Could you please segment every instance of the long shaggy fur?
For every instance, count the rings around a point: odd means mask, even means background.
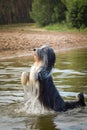
[[[56,59],[54,50],[51,47],[47,46],[43,46],[39,48],[35,48],[34,50],[37,54],[41,62],[38,64],[34,64],[31,68],[30,75],[27,73],[22,74],[22,79],[21,77],[22,84],[24,87],[25,88],[27,82],[29,84],[30,90],[33,95],[37,96],[38,99],[41,105],[42,105],[47,109],[51,109],[57,111],[65,111],[69,109],[75,108],[81,106],[85,106],[84,97],[84,95],[82,93],[78,95],[78,100],[71,102],[65,102],[61,96],[60,95],[53,82],[52,75],[51,77],[52,69],[54,66]]]

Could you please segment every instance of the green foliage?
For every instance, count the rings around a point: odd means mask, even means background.
[[[64,24],[68,23],[67,25],[71,27],[74,27],[78,29],[86,28],[87,26],[87,0],[0,0],[0,24],[4,24],[19,23],[24,23],[36,21],[35,22],[42,26],[46,26],[47,25],[52,24],[52,25],[56,23],[61,24],[65,23]]]
[[[45,4],[45,1],[39,0],[35,0],[32,6],[32,11],[31,15],[35,21],[36,22],[41,25],[45,25],[50,23],[50,19],[52,19],[50,17],[52,16],[50,15],[51,13],[49,15],[50,9],[51,8],[48,2],[48,4]]]
[[[75,27],[79,29],[82,27],[87,27],[87,2],[84,0],[83,1],[79,0],[74,0],[68,5],[68,9],[66,17],[67,21],[71,27]]]
[[[35,22],[39,23],[41,26],[47,25],[51,23],[60,22],[64,20],[65,20],[65,12],[66,8],[65,5],[60,1],[62,0],[53,0],[55,1],[49,0],[34,0],[34,1],[32,5],[32,10],[31,14],[32,18],[36,21]]]

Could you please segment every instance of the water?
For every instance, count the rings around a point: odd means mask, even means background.
[[[20,81],[20,76],[23,71],[30,71],[30,68],[33,62],[33,58],[29,56],[25,57],[6,59],[0,61],[0,130],[87,130],[87,107],[70,110],[64,113],[43,112],[43,114],[33,113],[28,113],[26,108],[29,104],[27,102],[27,106],[24,102],[24,98],[23,97],[24,95],[22,87]],[[87,49],[81,49],[79,50],[74,50],[57,54],[57,61],[53,70],[53,78],[56,86],[60,93],[66,101],[67,100],[74,100],[76,95],[79,93],[77,92],[83,92],[85,95],[86,102],[87,100]],[[38,108],[39,110],[39,105]]]

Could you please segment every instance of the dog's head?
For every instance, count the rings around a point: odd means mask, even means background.
[[[41,61],[42,60],[44,64],[44,65],[47,69],[51,70],[55,63],[55,61],[56,59],[54,50],[50,47],[46,45],[44,46],[43,46],[39,48],[35,48],[34,50],[38,55]]]

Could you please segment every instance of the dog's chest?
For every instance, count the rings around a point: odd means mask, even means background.
[[[34,94],[38,95],[39,91],[39,85],[38,78],[37,78],[39,70],[40,70],[40,66],[38,64],[36,67],[35,63],[31,68],[30,72],[30,76],[29,81],[31,90]]]
[[[30,81],[35,81],[36,79],[37,74],[39,71],[40,66],[35,66],[34,64],[31,68],[30,73]]]

